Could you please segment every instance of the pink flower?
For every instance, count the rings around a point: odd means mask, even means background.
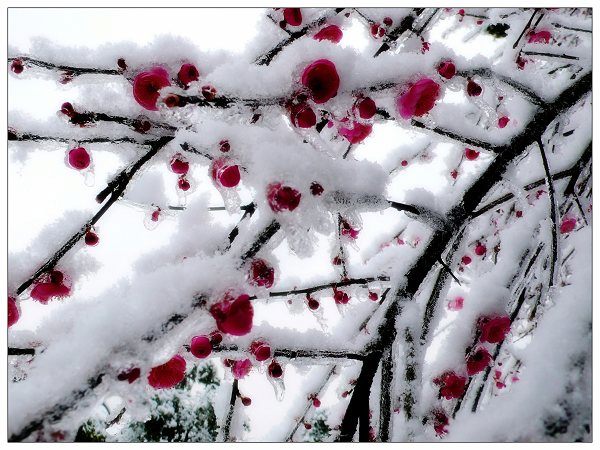
[[[439,377],[433,380],[435,384],[440,385],[440,395],[445,398],[448,399],[458,398],[464,393],[467,379],[464,377],[458,375],[453,371],[451,372],[447,372],[443,374]]]
[[[465,156],[467,159],[468,160],[474,160],[478,158],[479,154],[480,153],[472,149],[466,148],[465,151]]]
[[[117,379],[120,381],[126,381],[130,384],[137,380],[140,376],[141,372],[140,368],[136,367],[129,369],[122,372],[118,374]]]
[[[419,117],[427,113],[433,108],[440,93],[440,86],[432,80],[428,78],[423,78],[414,84],[404,93],[397,98],[397,107],[401,117],[405,119],[409,119],[415,116]]]
[[[248,295],[244,294],[238,297],[234,300],[228,295],[220,302],[213,305],[210,309],[211,315],[215,318],[218,329],[222,332],[237,336],[241,336],[249,333],[252,327],[253,317],[253,308]]]
[[[528,42],[531,43],[549,43],[549,42],[552,37],[551,33],[547,30],[543,30],[538,32],[534,32],[529,35]]]
[[[169,361],[162,365],[152,368],[148,376],[148,381],[151,386],[155,388],[172,388],[181,382],[185,378],[186,363],[185,359],[179,355],[174,355]]]
[[[345,127],[339,128],[339,134],[346,138],[351,144],[356,144],[361,142],[369,136],[372,130],[372,125],[368,124],[362,124],[358,122],[353,122],[353,128],[351,129]]]
[[[462,297],[456,297],[448,302],[448,309],[451,311],[458,311],[462,309],[463,307],[464,302],[464,298]]]
[[[212,345],[210,339],[206,336],[194,336],[191,341],[190,346],[190,351],[195,357],[200,358],[206,358],[211,354],[212,350]]]
[[[262,341],[253,341],[251,344],[249,349],[259,363],[260,362],[265,361],[271,357],[271,350],[270,346],[266,343]]]
[[[359,116],[363,119],[371,119],[375,115],[377,110],[375,102],[371,98],[367,97],[359,100],[357,107],[358,107]]]
[[[316,123],[316,116],[312,108],[306,103],[290,106],[290,119],[293,125],[300,128],[309,128],[313,127]]]
[[[284,186],[279,183],[272,183],[267,186],[267,198],[270,208],[275,212],[279,212],[283,210],[287,210],[292,211],[298,207],[302,195],[296,190],[288,186]]]
[[[437,68],[437,70],[439,75],[446,79],[450,79],[454,77],[456,73],[456,68],[453,62],[448,60],[449,61],[445,61],[441,62]]]
[[[192,64],[183,64],[180,69],[178,73],[178,79],[183,85],[187,87],[190,83],[199,79],[199,73],[196,67]]]
[[[572,232],[575,228],[577,224],[577,220],[576,218],[568,217],[564,217],[561,223],[560,228],[560,234],[564,234]]]
[[[19,310],[16,301],[13,297],[8,297],[8,326],[9,328],[17,322],[20,316]]]
[[[503,316],[501,317],[487,317],[479,319],[479,327],[481,334],[480,340],[483,342],[494,343],[498,343],[504,340],[506,336],[509,332],[511,327],[511,322],[509,316]]]
[[[285,22],[292,26],[297,26],[301,25],[302,21],[302,16],[300,8],[284,8],[283,14]]]
[[[135,100],[143,107],[146,109],[154,111],[158,110],[156,104],[159,97],[159,90],[167,86],[171,85],[167,71],[160,67],[155,67],[149,71],[140,73],[134,78],[133,92]]]
[[[340,82],[339,76],[336,70],[334,63],[326,59],[320,59],[312,63],[305,68],[301,77],[301,83],[308,88],[315,103],[319,104],[324,103],[337,95]]]
[[[368,296],[371,301],[377,301],[378,299],[379,298],[377,293],[369,291]]]
[[[321,30],[313,36],[314,39],[320,41],[324,40],[328,40],[334,43],[339,43],[343,36],[342,30],[336,25],[329,25]]]
[[[461,260],[461,262],[465,265],[469,265],[472,261],[471,257],[467,255],[464,255]]]
[[[231,188],[237,186],[240,181],[240,176],[239,167],[227,158],[220,158],[214,160],[211,167],[211,174],[214,181],[221,186],[227,188]]]
[[[505,128],[508,124],[510,120],[508,117],[504,116],[498,119],[498,127],[501,128]]]
[[[256,286],[263,286],[267,288],[272,287],[274,280],[274,270],[265,260],[261,259],[256,259],[252,261],[249,275],[250,283]]]
[[[279,378],[283,375],[283,371],[281,365],[274,360],[269,364],[268,368],[268,372],[271,377],[275,378]]]
[[[236,361],[232,364],[231,369],[232,367],[232,373],[235,379],[241,379],[245,377],[250,372],[252,368],[252,364],[249,358],[244,360]]]
[[[82,147],[76,147],[78,148],[71,149],[68,153],[68,161],[69,165],[75,169],[79,170],[83,170],[89,167],[91,161],[91,157],[86,149]]]
[[[491,360],[491,356],[489,352],[484,348],[479,348],[473,353],[468,356],[466,364],[467,372],[469,376],[476,374],[484,370],[489,364]]]
[[[241,397],[241,401],[244,406],[250,406],[252,402],[251,398],[247,397]]]

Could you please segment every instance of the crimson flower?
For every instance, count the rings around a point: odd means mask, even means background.
[[[274,360],[269,364],[268,368],[268,372],[271,377],[276,378],[280,378],[283,374],[283,370],[280,364]]]
[[[148,376],[148,381],[151,386],[155,388],[171,388],[177,385],[184,379],[186,367],[186,362],[184,358],[179,355],[176,355],[164,364],[153,368],[152,368]]]
[[[451,372],[447,372],[443,374],[438,378],[434,379],[434,383],[440,386],[440,395],[445,398],[448,399],[458,398],[464,393],[467,379],[464,377],[458,375],[453,371]]]
[[[235,379],[241,379],[245,377],[251,370],[252,366],[250,359],[244,359],[246,360],[234,361],[231,367],[233,375]]]
[[[543,30],[538,32],[534,32],[529,35],[528,42],[531,43],[549,43],[550,39],[552,38],[552,34],[548,31],[547,30]]]
[[[211,174],[214,181],[223,187],[230,188],[237,186],[239,183],[241,178],[240,176],[239,167],[227,158],[220,158],[213,161],[211,168]]]
[[[284,8],[283,14],[285,22],[292,26],[297,26],[301,25],[302,21],[302,16],[300,8]]]
[[[564,217],[562,221],[560,227],[560,233],[563,234],[569,233],[573,231],[576,227],[577,223],[577,219],[572,217]]]
[[[301,77],[301,83],[308,88],[315,103],[321,104],[336,96],[340,82],[339,76],[334,63],[326,59],[320,59],[312,63],[305,68]]]
[[[83,170],[89,167],[91,160],[90,155],[86,149],[82,147],[76,147],[78,148],[71,149],[68,153],[68,161],[69,165],[75,169],[79,170]]]
[[[69,287],[63,283],[64,279],[64,275],[60,271],[54,270],[40,279],[33,288],[30,294],[31,298],[45,305],[52,297],[64,297],[70,295],[70,287]]]
[[[465,151],[465,157],[469,160],[474,160],[478,158],[479,154],[480,153],[472,149],[466,148]]]
[[[369,136],[372,130],[372,125],[368,124],[362,124],[358,122],[353,122],[353,128],[351,129],[345,127],[339,128],[339,134],[345,138],[352,144],[356,144],[361,142]]]
[[[94,232],[90,230],[88,230],[85,235],[84,237],[84,241],[86,245],[91,246],[95,246],[99,243],[99,239],[98,235]]]
[[[196,67],[192,64],[183,64],[180,69],[178,73],[178,79],[183,85],[187,87],[190,83],[199,79],[199,73]]]
[[[359,100],[357,107],[358,108],[359,116],[363,119],[371,119],[375,115],[377,110],[376,105],[373,99],[367,97]]]
[[[504,116],[498,119],[498,124],[499,128],[505,128],[508,124],[510,120],[508,117]]]
[[[470,79],[469,78],[467,85],[467,92],[469,96],[477,96],[481,95],[482,91],[482,86],[477,83]]]
[[[449,419],[445,412],[441,410],[434,410],[433,413],[433,424],[434,430],[438,436],[446,435],[447,431],[447,427],[449,423]]]
[[[309,105],[305,103],[300,104],[291,106],[290,109],[290,119],[293,125],[300,128],[309,128],[313,127],[316,123],[316,116],[313,110]]]
[[[249,350],[253,354],[257,361],[261,362],[266,360],[271,357],[271,350],[270,346],[266,343],[262,341],[253,341],[250,346]]]
[[[336,304],[346,304],[349,302],[350,298],[348,294],[346,292],[333,288],[334,292],[334,300]]]
[[[476,374],[484,370],[489,364],[491,360],[491,356],[489,352],[484,348],[479,348],[473,353],[468,356],[466,364],[467,372],[469,376]]]
[[[435,82],[428,78],[423,78],[414,84],[404,93],[397,98],[397,107],[401,117],[408,120],[414,116],[420,117],[427,113],[434,107],[435,103],[439,96],[440,92],[440,86]]]
[[[252,327],[253,317],[253,308],[248,295],[242,294],[234,300],[228,295],[220,302],[213,305],[210,309],[211,315],[215,318],[218,329],[222,332],[237,336],[241,336],[249,333]]]
[[[280,183],[272,183],[267,186],[267,198],[269,205],[274,212],[279,212],[283,210],[287,210],[292,211],[298,207],[302,195],[296,190],[288,186],[284,186]]]
[[[312,37],[316,40],[322,41],[323,40],[328,40],[334,43],[339,43],[343,36],[342,30],[336,25],[329,25],[322,29]]]
[[[453,62],[451,61],[442,61],[437,68],[438,74],[444,78],[449,79],[453,78],[456,73],[456,68]]]
[[[13,325],[18,321],[20,315],[18,307],[16,301],[13,297],[8,297],[8,326],[9,328]]]
[[[159,90],[167,86],[171,85],[167,71],[160,67],[155,67],[149,71],[140,73],[134,78],[133,92],[134,98],[140,105],[146,109],[154,111],[158,110],[156,104],[159,97]]]
[[[510,330],[511,324],[510,318],[506,315],[501,317],[487,317],[479,320],[479,327],[481,334],[480,340],[483,342],[496,343],[503,341]]]
[[[190,351],[195,357],[200,358],[205,358],[209,356],[212,351],[212,347],[211,340],[206,336],[194,336],[191,341],[190,346]]]
[[[274,270],[265,260],[261,259],[256,259],[252,261],[250,269],[250,281],[252,285],[259,286],[263,286],[269,288],[273,285],[274,279]]]
[[[141,372],[140,368],[136,367],[129,369],[122,372],[118,374],[117,379],[120,381],[126,381],[130,384],[137,380],[140,376]]]

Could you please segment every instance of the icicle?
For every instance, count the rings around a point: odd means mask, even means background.
[[[270,376],[268,378],[273,388],[275,395],[275,396],[278,401],[282,401],[284,397],[285,393],[285,386],[284,381],[282,377],[278,378],[274,378]]]

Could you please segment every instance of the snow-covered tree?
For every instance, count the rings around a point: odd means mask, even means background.
[[[26,53],[9,47],[10,86],[30,80],[54,81],[64,98],[55,117],[40,121],[19,110],[9,110],[9,182],[29,179],[26,192],[9,192],[9,203],[25,202],[45,228],[22,250],[9,247],[8,300],[9,352],[8,435],[11,441],[432,441],[591,441],[591,9],[277,8],[265,12],[258,38],[237,55],[205,50],[203,44],[165,36],[148,45],[108,44],[99,48],[66,48],[40,40]],[[85,196],[74,211],[67,193]],[[188,11],[202,21],[202,9]]]

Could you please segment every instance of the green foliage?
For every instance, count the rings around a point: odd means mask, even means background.
[[[309,436],[310,442],[325,442],[329,438],[331,430],[329,426],[326,422],[327,417],[322,411],[316,415],[314,420],[312,423],[312,427],[310,431]]]
[[[97,424],[91,419],[81,425],[76,433],[75,442],[105,442],[106,438],[105,434],[96,427]]]
[[[497,23],[499,24],[494,24],[490,25],[486,28],[486,32],[497,38],[503,38],[507,36],[507,35],[506,31],[511,27],[507,24],[501,23]]]
[[[132,422],[123,433],[125,440],[137,442],[215,442],[218,432],[217,420],[212,403],[212,397],[215,389],[219,384],[214,366],[209,363],[201,367],[195,366],[187,373],[185,379],[174,388],[155,391],[154,395],[148,401],[150,416],[147,420]]]

